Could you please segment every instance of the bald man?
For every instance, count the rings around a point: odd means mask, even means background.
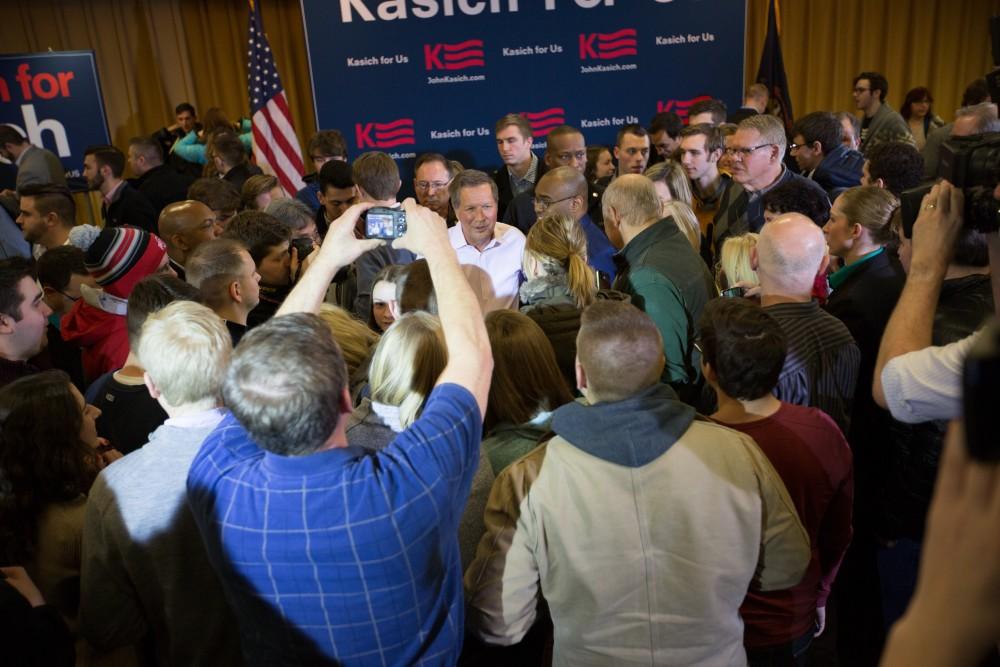
[[[186,278],[184,266],[188,257],[200,244],[219,237],[223,230],[214,211],[203,203],[195,200],[187,200],[167,205],[161,212],[158,222],[159,233],[167,245],[170,265],[182,280]]]
[[[588,264],[611,284],[616,274],[616,269],[613,258],[616,251],[606,235],[592,220],[588,212],[589,190],[587,180],[579,170],[571,166],[561,166],[545,173],[535,186],[533,205],[537,217],[561,214],[568,215],[578,222],[586,235],[587,245]]]
[[[787,356],[775,390],[776,397],[783,401],[799,405],[819,408],[832,417],[844,433],[848,432],[860,361],[859,349],[847,328],[840,320],[822,310],[812,299],[812,288],[816,276],[824,274],[829,263],[825,239],[821,229],[809,217],[796,213],[788,213],[777,217],[762,228],[757,247],[751,250],[751,261],[759,276],[761,285],[761,304],[766,312],[777,320],[787,338]]]
[[[548,170],[560,167],[569,167],[576,170],[582,175],[586,168],[586,161],[587,146],[584,136],[580,130],[570,125],[562,125],[552,129],[546,137],[546,151],[544,155],[544,164]],[[537,218],[533,205],[534,191],[528,191],[515,197],[505,211],[503,222],[516,227],[526,234]],[[603,188],[599,188],[591,184],[587,184],[587,195],[585,199],[590,220],[600,227],[603,223],[600,198]]]
[[[614,284],[615,289],[629,295],[632,303],[649,315],[660,330],[666,359],[662,380],[673,387],[683,401],[699,407],[702,382],[700,356],[695,347],[693,333],[704,306],[715,293],[714,282],[704,262],[678,227],[672,220],[662,218],[660,201],[652,182],[645,175],[627,174],[614,179],[605,191],[602,202],[605,225],[612,243],[622,248],[616,257],[620,264],[620,272]]]

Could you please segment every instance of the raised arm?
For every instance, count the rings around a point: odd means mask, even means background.
[[[393,243],[395,247],[410,250],[426,258],[437,297],[438,309],[448,353],[448,362],[437,384],[452,383],[465,387],[475,396],[482,416],[485,412],[493,365],[491,350],[478,300],[460,267],[457,256],[448,239],[445,221],[435,213],[419,205],[412,199],[406,199],[403,204],[407,217],[407,233]]]
[[[327,235],[315,258],[277,311],[277,316],[300,312],[317,313],[329,286],[338,271],[353,262],[364,253],[382,245],[383,241],[375,239],[357,239],[354,234],[355,225],[359,217],[371,207],[371,203],[360,203],[352,206],[339,218],[331,224]]]
[[[964,200],[962,192],[946,181],[941,181],[923,199],[920,213],[914,225],[912,235],[912,258],[905,286],[883,334],[873,380],[873,397],[880,406],[887,407],[881,376],[886,364],[895,357],[931,346],[934,315],[957,235],[962,223]]]

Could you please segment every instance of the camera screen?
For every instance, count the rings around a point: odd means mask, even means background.
[[[370,237],[394,237],[394,216],[385,214],[374,214],[368,213],[366,220],[366,235]]]

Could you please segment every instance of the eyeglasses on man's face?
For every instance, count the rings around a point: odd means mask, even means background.
[[[415,189],[422,191],[428,191],[432,189],[437,190],[443,189],[447,187],[449,183],[448,181],[415,181]]]
[[[533,204],[536,211],[540,213],[545,211],[550,207],[561,202],[573,199],[577,195],[573,195],[555,200],[551,200],[544,197],[533,197]]]
[[[757,150],[774,145],[775,144],[766,143],[751,147],[727,147],[724,152],[730,158],[738,158],[741,160],[745,159],[752,155]]]

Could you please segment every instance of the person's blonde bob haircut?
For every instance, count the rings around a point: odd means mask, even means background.
[[[223,381],[232,353],[232,339],[222,319],[206,306],[190,301],[177,301],[150,315],[143,324],[137,352],[141,364],[169,405],[175,407],[219,400]]]
[[[529,229],[524,252],[525,257],[534,259],[544,271],[548,263],[559,264],[566,272],[568,289],[575,301],[578,308],[584,308],[594,301],[597,291],[594,271],[587,263],[587,246],[586,235],[578,222],[567,214],[546,214]]]
[[[417,419],[447,362],[447,351],[439,318],[419,310],[403,315],[384,333],[376,349],[369,371],[369,380],[372,401],[398,407],[400,425],[406,429]]]
[[[663,215],[671,218],[678,228],[684,235],[697,253],[699,253],[701,248],[701,236],[700,225],[695,214],[690,205],[682,201],[676,199],[663,204]]]
[[[759,278],[751,263],[751,251],[758,243],[758,233],[748,233],[726,239],[721,250],[716,279],[718,284],[724,288],[733,287],[737,282],[749,287],[754,287],[760,284]]]
[[[354,377],[358,370],[368,359],[379,340],[379,335],[373,331],[363,322],[341,307],[325,303],[320,306],[318,315],[330,328],[333,336],[340,348],[348,371],[348,377]]]
[[[679,200],[691,206],[693,201],[693,195],[687,175],[683,167],[677,162],[673,160],[666,161],[654,164],[647,168],[643,174],[654,183],[661,182],[665,184],[670,192],[673,200]]]

